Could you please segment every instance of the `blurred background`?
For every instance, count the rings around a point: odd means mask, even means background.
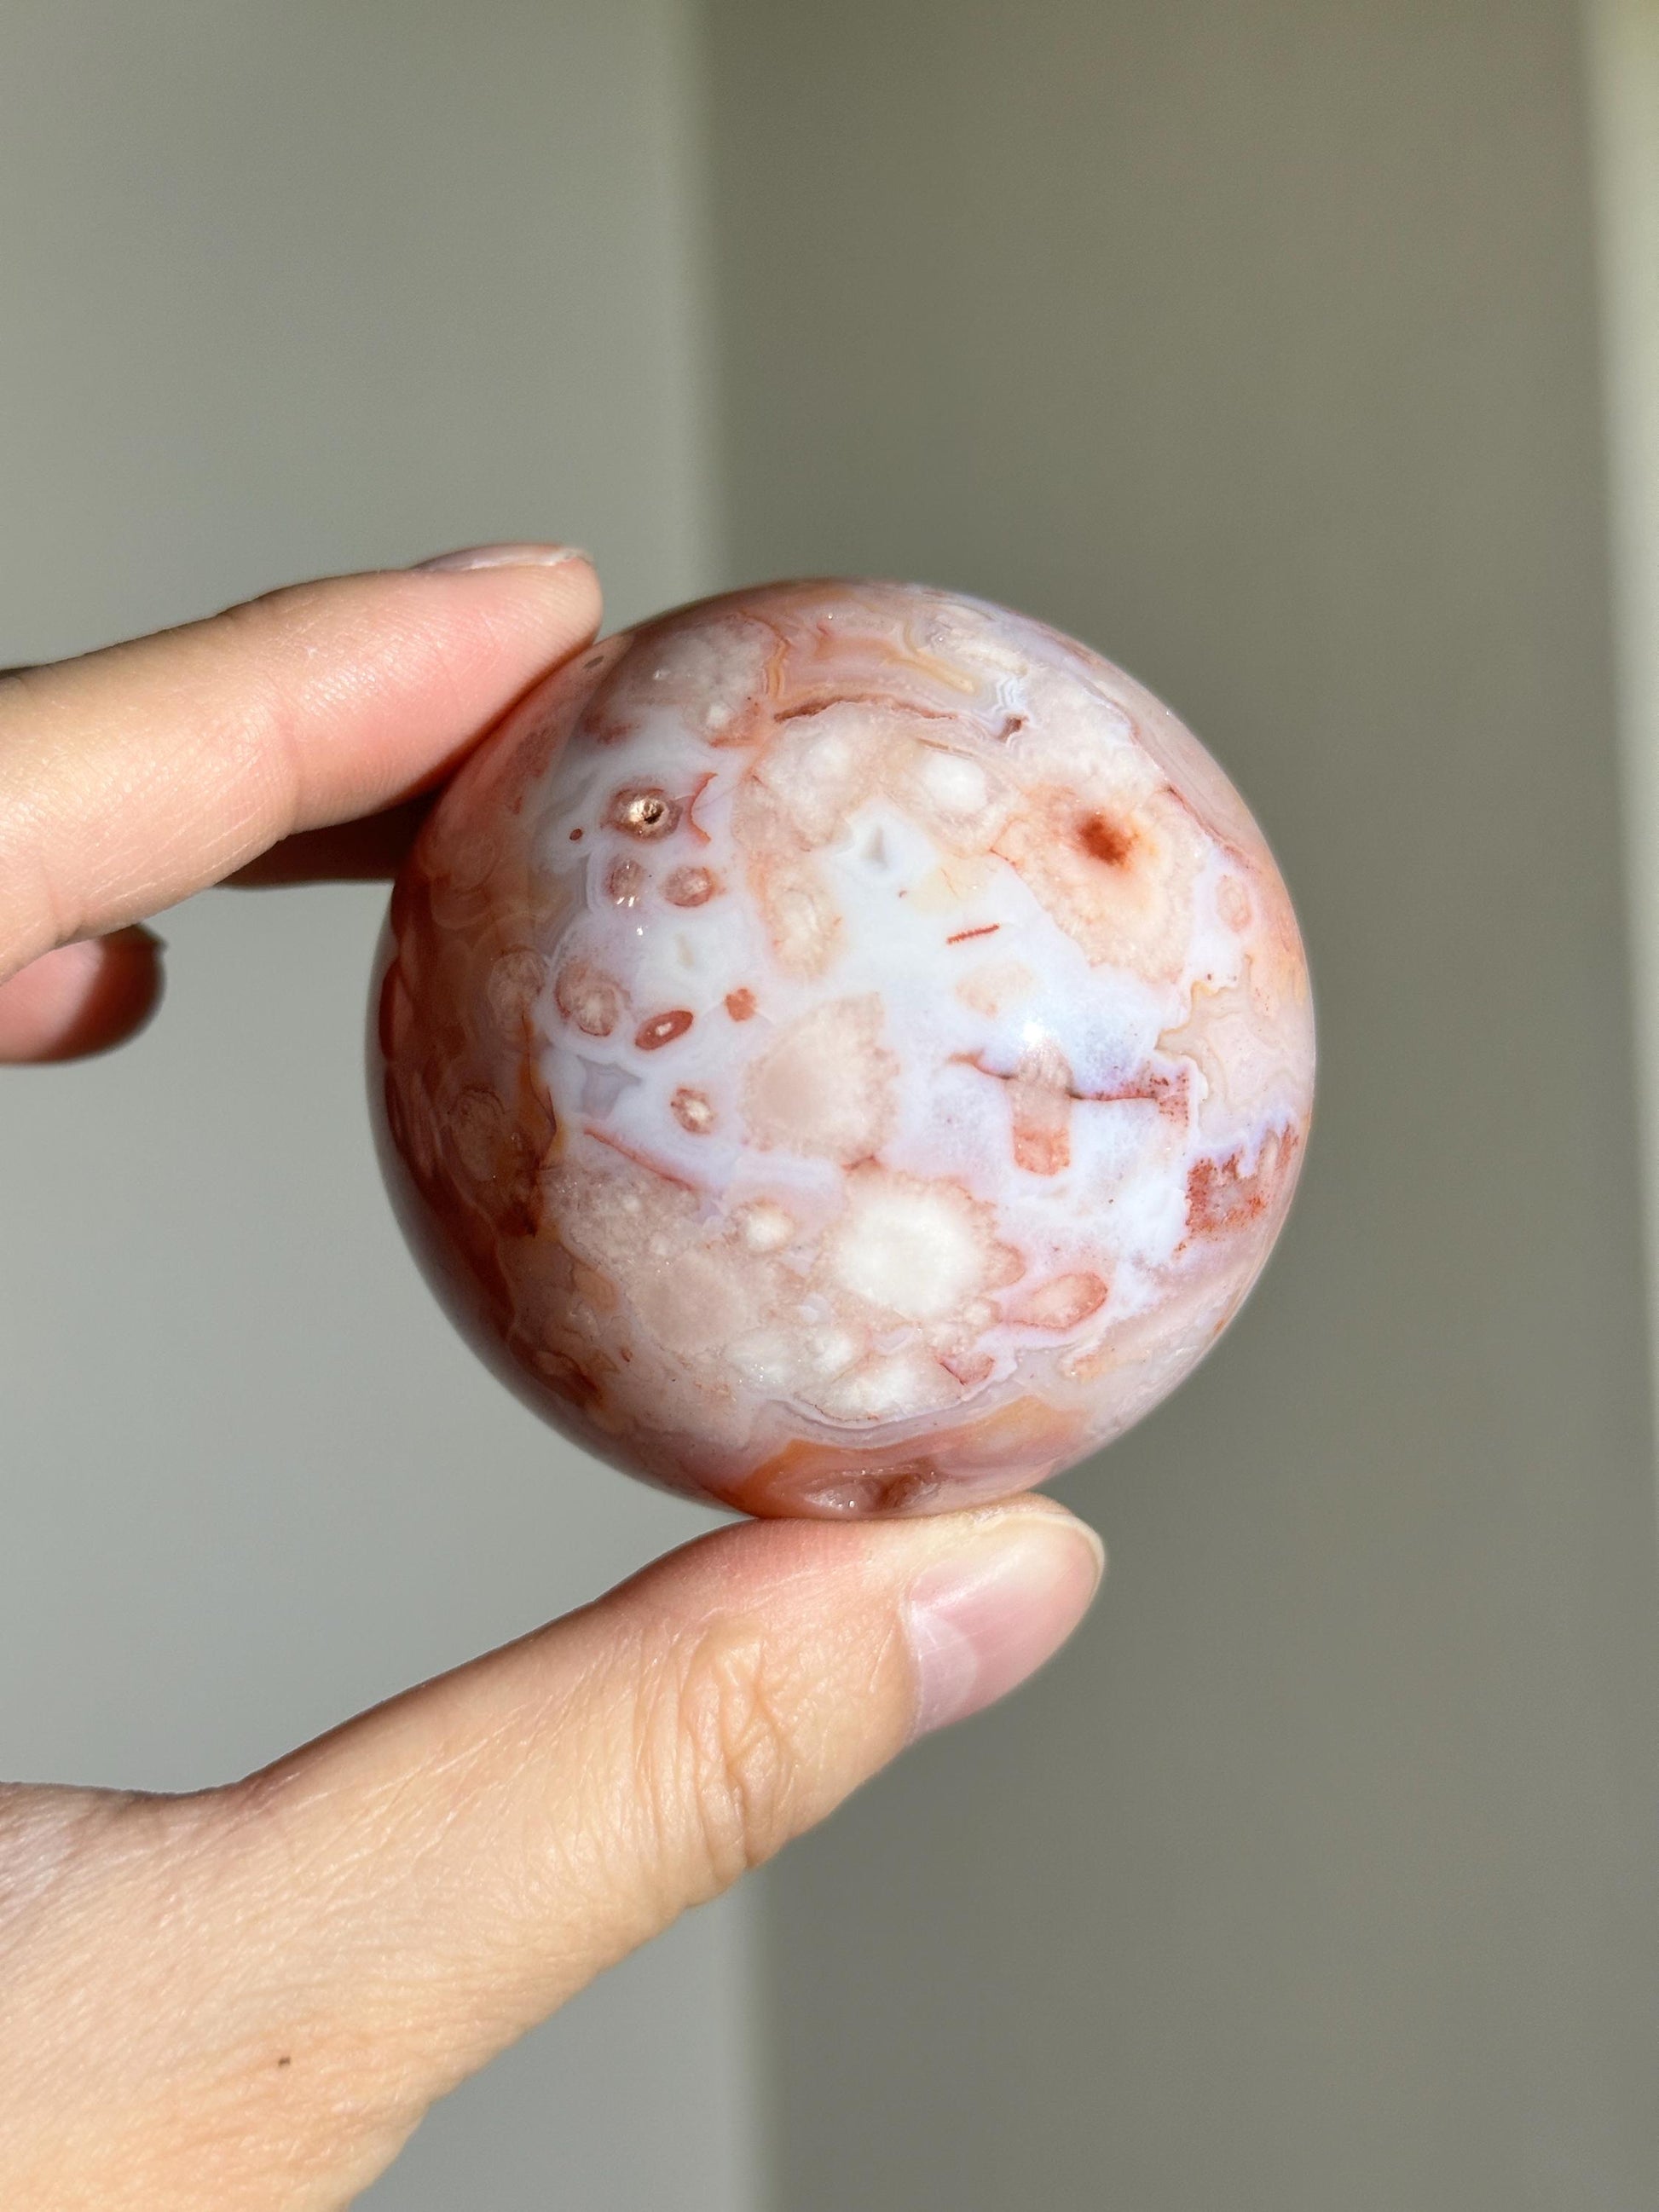
[[[526,535],[592,547],[617,623],[726,583],[814,570],[913,575],[1006,599],[1094,642],[1167,697],[1216,750],[1260,813],[1300,905],[1321,994],[1322,1115],[1296,1215],[1261,1291],[1197,1378],[1063,1492],[1108,1538],[1114,1571],[1078,1643],[1012,1706],[923,1747],[752,1886],[629,1964],[440,2109],[368,2200],[387,2212],[580,2211],[1651,2212],[1659,2179],[1659,1600],[1644,1200],[1659,1115],[1659,9],[1644,0],[0,0],[0,665],[70,653],[304,575]],[[352,1710],[574,1604],[712,1517],[600,1473],[510,1403],[449,1334],[404,1257],[374,1175],[359,1065],[378,895],[211,893],[168,917],[170,999],[152,1031],[109,1061],[0,1079],[0,1772],[180,1788],[243,1771]]]

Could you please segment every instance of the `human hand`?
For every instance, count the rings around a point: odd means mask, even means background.
[[[884,1523],[761,1522],[723,1528],[663,1559],[594,1605],[366,1714],[250,1778],[185,1798],[33,1786],[0,1787],[0,2202],[36,2211],[339,2207],[387,2166],[430,2103],[634,1947],[813,1824],[919,1733],[975,1711],[1030,1674],[1076,1626],[1099,1577],[1097,1540],[1055,1504],[1027,1496],[999,1508]],[[555,548],[504,548],[421,570],[303,585],[183,629],[0,680],[0,1060],[61,1059],[114,1045],[146,1019],[159,992],[158,949],[142,919],[214,882],[383,872],[395,864],[428,793],[531,682],[593,636],[600,607],[592,568]]]

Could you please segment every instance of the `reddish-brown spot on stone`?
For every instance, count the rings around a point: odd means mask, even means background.
[[[1154,1105],[1160,1113],[1180,1118],[1185,1117],[1188,1106],[1189,1079],[1187,1068],[1169,1073],[1149,1066],[1143,1069],[1137,1079],[1112,1090],[1080,1095],[1090,1103],[1145,1103]]]
[[[613,865],[606,878],[606,893],[614,902],[626,908],[637,904],[644,891],[647,879],[644,868],[635,860],[625,859]]]
[[[580,842],[585,835],[582,828],[579,826],[572,829],[568,834],[570,842]]]
[[[757,1008],[755,994],[747,988],[741,988],[727,994],[724,1003],[730,1018],[735,1022],[746,1021],[753,1016]]]
[[[1060,1333],[1073,1328],[1103,1307],[1109,1293],[1105,1281],[1093,1272],[1081,1272],[1054,1278],[1034,1289],[1015,1304],[1010,1317],[1020,1325]]]
[[[1200,1160],[1188,1173],[1187,1189],[1187,1224],[1189,1234],[1195,1237],[1225,1235],[1246,1224],[1264,1212],[1269,1202],[1271,1177],[1267,1159],[1253,1176],[1241,1174],[1241,1154],[1236,1153],[1223,1161]]]
[[[1058,1174],[1070,1164],[1069,1103],[1064,1093],[1014,1084],[1011,1088],[1013,1106],[1012,1152],[1015,1164],[1024,1171],[1044,1176]]]
[[[1133,830],[1105,812],[1095,812],[1083,817],[1078,826],[1078,842],[1091,856],[1110,866],[1121,868],[1127,865],[1136,842]]]
[[[643,1052],[658,1049],[681,1036],[692,1026],[694,1017],[689,1010],[680,1008],[668,1011],[649,1018],[640,1025],[635,1038],[635,1046]]]
[[[568,961],[561,970],[555,987],[555,1000],[564,1017],[587,1035],[596,1036],[610,1036],[621,1015],[623,1000],[620,986],[588,961],[579,959]]]
[[[995,933],[1001,927],[998,923],[980,926],[958,932],[947,938],[946,944],[954,945]]]
[[[1071,1165],[1071,1067],[1054,1041],[1027,1047],[1009,1082],[1009,1109],[1013,1116],[1013,1164],[1029,1175],[1054,1175]]]
[[[681,908],[693,908],[706,902],[721,889],[720,879],[711,870],[702,866],[689,866],[675,870],[669,877],[664,888],[664,894],[670,903]]]
[[[671,1109],[680,1125],[690,1133],[702,1134],[710,1133],[714,1126],[715,1116],[713,1106],[704,1092],[693,1088],[684,1086],[675,1091],[671,1100]]]
[[[1068,1062],[1051,1038],[1024,1050],[1012,1075],[985,1067],[977,1056],[967,1056],[966,1062],[1006,1085],[1011,1111],[1012,1156],[1016,1165],[1027,1172],[1047,1176],[1060,1172],[1070,1164],[1070,1114],[1076,1096]]]
[[[614,793],[605,812],[607,824],[638,839],[652,842],[669,836],[678,824],[682,811],[678,803],[656,786],[626,785]]]

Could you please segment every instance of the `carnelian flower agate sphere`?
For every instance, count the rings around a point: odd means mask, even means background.
[[[479,749],[439,802],[395,890],[378,990],[374,1074],[388,1176],[410,1238],[449,1310],[496,1369],[559,1428],[617,1466],[757,1514],[827,1515],[935,1510],[1018,1490],[1074,1462],[1143,1415],[1189,1371],[1243,1299],[1283,1220],[1308,1133],[1314,1052],[1309,978],[1291,904],[1262,836],[1223,774],[1173,715],[1118,669],[1064,635],[989,604],[915,586],[811,581],[760,587],[689,607],[601,642],[556,673]]]

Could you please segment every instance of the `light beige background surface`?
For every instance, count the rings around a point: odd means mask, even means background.
[[[619,617],[738,576],[848,567],[988,590],[1079,631],[1164,692],[1218,750],[1259,808],[1304,909],[1322,1000],[1325,1088],[1304,1201],[1258,1299],[1195,1382],[1066,1492],[1113,1547],[1105,1601],[1073,1650],[1010,1710],[920,1753],[768,1877],[759,1912],[702,1915],[451,2101],[373,2197],[380,2205],[794,2212],[1650,2212],[1659,2179],[1656,1563],[1620,854],[1590,109],[1577,17],[1561,0],[709,0],[369,4],[9,0],[0,41],[0,661],[64,651],[318,568],[404,559],[473,537],[557,532],[596,549]],[[0,1770],[173,1786],[220,1776],[589,1593],[701,1519],[576,1462],[476,1371],[413,1279],[372,1176],[356,1056],[374,899],[348,891],[200,900],[172,919],[171,1004],[129,1055],[0,1083]]]

